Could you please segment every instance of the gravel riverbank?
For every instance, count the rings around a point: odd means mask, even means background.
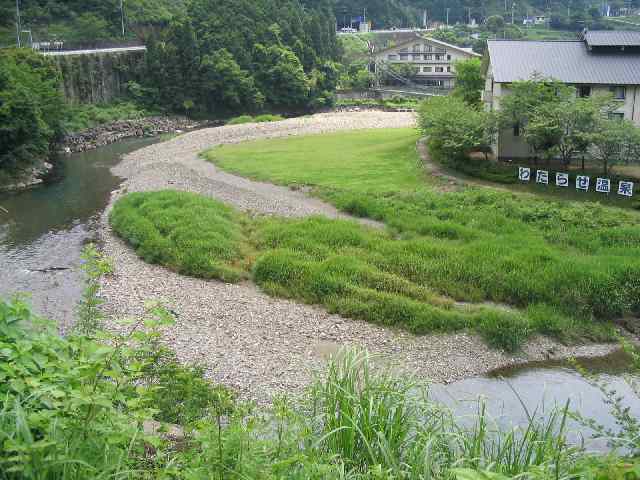
[[[522,355],[515,357],[490,349],[476,336],[465,334],[417,336],[330,314],[320,308],[268,297],[251,284],[232,285],[180,276],[161,267],[146,264],[110,231],[107,221],[108,208],[102,218],[100,234],[104,251],[113,260],[114,273],[103,280],[102,295],[106,301],[106,309],[111,319],[140,315],[147,300],[165,301],[177,315],[176,325],[166,332],[165,340],[177,353],[180,360],[204,365],[210,378],[235,388],[242,398],[266,402],[276,393],[298,394],[308,383],[313,371],[322,366],[325,359],[342,346],[356,346],[365,348],[396,369],[438,382],[448,382],[526,361],[565,357],[570,355],[591,356],[608,354],[615,346],[597,345],[569,348],[541,338],[529,343]],[[319,214],[335,218],[345,216],[329,205],[286,188],[252,181],[222,172],[198,157],[198,152],[218,144],[236,143],[253,139],[319,133],[350,129],[408,127],[416,123],[412,113],[389,113],[368,111],[321,114],[274,123],[240,125],[195,131],[127,155],[113,172],[127,179],[112,197],[111,204],[125,192],[157,190],[169,188],[196,192],[225,201],[243,210],[288,216]]]

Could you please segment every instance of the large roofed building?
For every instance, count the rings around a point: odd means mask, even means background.
[[[619,103],[619,107],[613,115],[630,120],[640,125],[640,31],[585,31],[579,39],[572,41],[535,41],[489,40],[486,56],[486,80],[483,98],[488,109],[500,109],[500,97],[509,94],[510,83],[535,78],[553,79],[576,87],[578,96],[588,96],[610,92]],[[500,132],[495,155],[504,159],[530,156],[529,147],[519,135],[518,125],[511,130]]]
[[[375,60],[376,68],[383,68],[393,65],[412,65],[417,72],[413,81],[420,84],[443,88],[453,88],[455,83],[455,67],[453,62],[481,56],[468,48],[460,47],[428,37],[423,37],[417,33],[394,46],[375,53]]]

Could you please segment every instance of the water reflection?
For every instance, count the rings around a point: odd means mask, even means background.
[[[451,407],[456,416],[467,419],[470,425],[478,409],[478,399],[484,401],[488,413],[498,426],[504,428],[527,424],[529,415],[548,416],[555,408],[563,408],[569,400],[569,409],[580,413],[583,417],[595,419],[601,424],[616,431],[617,426],[606,405],[599,389],[590,383],[574,369],[556,362],[550,363],[545,362],[497,372],[501,375],[466,379],[446,385],[434,385],[431,389],[431,397]],[[640,402],[629,385],[621,374],[626,357],[618,352],[612,355],[596,361],[580,360],[581,365],[589,368],[600,379],[605,381],[623,397],[623,403],[630,408],[630,414],[640,418]],[[571,442],[580,443],[583,437],[587,440],[586,444],[591,449],[606,450],[606,440],[590,441],[593,432],[571,419],[568,424]],[[606,365],[613,367],[607,371]]]

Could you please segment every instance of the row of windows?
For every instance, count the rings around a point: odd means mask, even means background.
[[[405,61],[411,57],[412,60],[417,61],[424,60],[429,61],[434,60],[438,61],[451,60],[451,55],[439,54],[416,54],[402,53],[402,51],[399,55],[395,54],[388,54],[388,60],[399,60],[398,59]]]
[[[412,50],[414,52],[437,52],[446,53],[445,49],[441,47],[435,47],[435,48],[430,45],[425,44],[425,45],[418,44],[414,44]],[[405,52],[406,49],[401,50]]]
[[[436,67],[429,66],[426,66],[422,67],[422,72],[426,73],[430,73],[434,71],[434,67],[436,73],[444,73],[445,71],[445,67],[436,66]],[[446,72],[451,72],[451,68],[452,67],[448,66],[446,68]]]

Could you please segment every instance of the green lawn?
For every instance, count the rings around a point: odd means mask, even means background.
[[[205,157],[227,171],[251,178],[287,185],[302,184],[350,190],[383,192],[414,189],[424,184],[422,171],[417,160],[415,149],[418,133],[412,129],[387,129],[383,130],[365,130],[352,132],[263,140],[235,145],[226,145],[207,150]]]

